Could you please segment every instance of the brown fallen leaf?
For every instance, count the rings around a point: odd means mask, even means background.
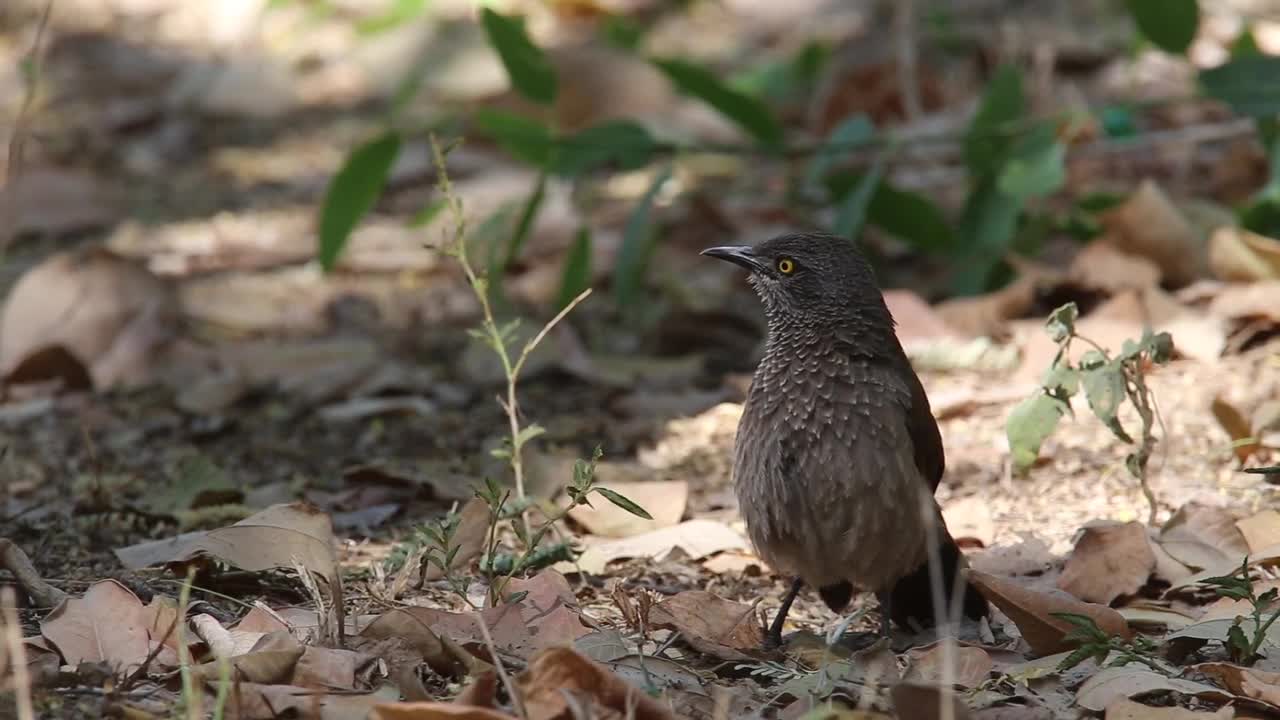
[[[33,373],[34,356],[59,346],[87,368],[96,388],[139,385],[153,378],[161,352],[177,333],[179,313],[171,285],[140,265],[94,245],[88,248],[55,254],[24,273],[11,290],[0,317],[0,374],[9,375],[27,363],[24,373]]]
[[[362,630],[353,642],[353,647],[374,654],[370,641],[394,638],[402,641],[416,652],[415,667],[418,661],[424,661],[439,674],[446,676],[456,675],[459,671],[458,663],[426,620],[415,615],[410,608],[401,609],[397,608],[380,615]]]
[[[1263,549],[1271,546],[1280,545],[1280,512],[1273,510],[1264,510],[1251,516],[1238,520],[1235,524],[1246,540],[1250,553],[1257,553]]]
[[[165,540],[151,541],[115,550],[116,557],[128,568],[137,569],[158,564],[187,562],[202,555],[211,555],[239,568],[253,572],[279,568],[293,568],[295,561],[332,582],[336,579],[336,562],[333,551],[333,538],[331,522],[328,516],[307,503],[291,503],[272,506],[232,525],[209,531],[189,533]]]
[[[1103,214],[1100,218],[1116,248],[1133,255],[1149,259],[1160,269],[1165,284],[1176,287],[1187,285],[1202,275],[1202,268],[1205,263],[1205,250],[1194,227],[1156,183],[1147,179],[1124,202]]]
[[[1057,586],[1083,601],[1107,605],[1121,595],[1132,595],[1147,583],[1156,566],[1156,558],[1150,547],[1145,526],[1137,521],[1121,524],[1097,525],[1086,527],[1067,560]]]
[[[602,482],[600,486],[616,492],[631,500],[647,511],[654,519],[648,520],[637,516],[617,506],[601,497],[593,498],[591,507],[580,505],[570,511],[569,516],[591,533],[601,537],[624,538],[674,525],[679,522],[684,513],[689,493],[688,483],[684,481],[640,481],[636,482]]]
[[[750,653],[761,649],[764,639],[763,632],[756,618],[753,606],[727,600],[704,591],[683,591],[653,607],[648,620],[653,627],[677,630],[688,643],[698,651],[726,660],[752,660]]]
[[[1280,712],[1280,672],[1270,672],[1254,668],[1247,668],[1225,663],[1199,663],[1191,668],[1213,678],[1234,693],[1266,703],[1273,706]]]
[[[5,187],[0,187],[0,209],[13,224],[10,238],[27,233],[34,233],[58,235],[69,232],[106,226],[116,220],[119,214],[118,202],[119,198],[115,188],[103,178],[83,170],[47,166],[25,169],[15,175]]]
[[[386,684],[375,692],[362,694],[342,693],[329,694],[315,689],[282,684],[267,685],[254,683],[241,682],[231,684],[226,707],[235,709],[234,717],[240,720],[271,720],[282,717],[317,718],[365,718],[374,707],[396,699],[396,689]],[[219,681],[215,678],[205,683],[212,691],[216,690]]]
[[[972,717],[969,710],[954,692],[934,685],[915,684],[903,681],[894,685],[891,690],[895,710],[899,718],[909,718],[921,720],[942,720],[946,718],[953,720],[968,720]]]
[[[649,558],[659,562],[677,552],[692,560],[697,560],[716,552],[731,550],[748,551],[748,546],[742,536],[721,522],[707,519],[696,519],[636,536],[589,545],[578,559],[576,567],[573,563],[556,564],[555,569],[565,571],[574,571],[578,568],[587,573],[602,574],[610,561],[626,558]]]
[[[1179,508],[1160,530],[1159,541],[1164,550],[1188,567],[1199,570],[1234,560],[1237,564],[1249,551],[1249,546],[1236,524],[1237,517],[1225,508],[1198,503],[1188,503]]]
[[[1104,720],[1233,720],[1235,716],[1234,709],[1228,705],[1214,711],[1199,711],[1178,707],[1163,707],[1143,705],[1126,698],[1120,698],[1106,707]]]
[[[1105,236],[1088,244],[1076,254],[1068,270],[1068,279],[1074,284],[1111,293],[1134,289],[1142,289],[1159,285],[1161,278],[1161,270],[1151,259],[1120,250],[1108,237]]]
[[[1210,313],[1232,320],[1262,319],[1280,323],[1280,279],[1243,284],[1229,284],[1219,289],[1213,296],[1208,308]]]
[[[993,542],[995,535],[995,527],[989,502],[975,495],[949,502],[942,508],[945,525],[952,536],[962,547],[973,545],[984,547]]]
[[[528,720],[565,720],[576,715],[572,710],[576,707],[595,707],[638,720],[674,720],[674,716],[656,700],[609,672],[600,665],[569,648],[551,648],[541,652],[531,660],[529,667],[517,680]]]
[[[88,368],[63,345],[51,345],[37,350],[26,356],[4,376],[4,383],[10,385],[19,385],[56,381],[62,390],[81,391],[92,389],[93,381]]]
[[[1212,414],[1228,435],[1233,442],[1233,451],[1238,461],[1242,464],[1262,448],[1253,434],[1250,421],[1239,410],[1220,395],[1213,397],[1210,407]]]
[[[176,638],[164,636],[177,613],[162,612],[155,602],[145,607],[134,593],[115,580],[102,580],[91,585],[82,596],[66,598],[40,622],[41,634],[60,653],[67,664],[74,666],[84,662],[105,662],[117,673],[127,674],[139,667],[159,643],[165,645],[151,662],[155,669],[177,667],[178,661]],[[158,630],[154,627],[161,624],[166,626]]]
[[[504,713],[494,709],[433,701],[427,702],[400,703],[375,705],[368,716],[370,720],[516,720],[515,716]]]
[[[1090,617],[1103,632],[1129,639],[1132,633],[1122,615],[1107,606],[1083,602],[1066,594],[1054,595],[1030,590],[1008,580],[984,573],[971,571],[968,577],[984,596],[1012,620],[1036,656],[1048,655],[1070,649],[1072,645],[1063,639],[1072,626],[1064,620],[1055,617],[1050,613],[1072,613]]]
[[[1210,237],[1207,252],[1208,263],[1213,275],[1219,279],[1234,282],[1248,282],[1274,280],[1280,277],[1280,242],[1239,227],[1224,226],[1215,230]]]
[[[902,680],[919,684],[932,685],[943,683],[945,674],[952,684],[965,688],[976,687],[989,678],[994,662],[984,649],[966,643],[956,644],[952,641],[940,640],[925,646],[908,650],[909,666]],[[948,656],[947,643],[951,645]]]
[[[901,289],[886,289],[883,294],[885,301],[896,324],[896,333],[905,348],[921,343],[931,343],[941,339],[959,339],[958,335],[936,311],[915,292]]]
[[[1079,706],[1095,712],[1101,712],[1119,700],[1158,691],[1170,692],[1193,696],[1205,700],[1222,703],[1234,700],[1234,696],[1216,687],[1203,683],[1177,678],[1170,678],[1150,670],[1132,665],[1104,668],[1085,681],[1077,691],[1076,702]]]

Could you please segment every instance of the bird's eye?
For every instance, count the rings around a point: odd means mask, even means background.
[[[793,260],[789,258],[782,258],[778,260],[776,267],[779,272],[785,275],[789,275],[793,273],[795,269],[795,264]]]

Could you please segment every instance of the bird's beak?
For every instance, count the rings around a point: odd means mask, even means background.
[[[702,251],[700,254],[728,261],[743,267],[752,272],[758,272],[764,269],[764,265],[755,254],[750,246],[721,246],[708,248]]]

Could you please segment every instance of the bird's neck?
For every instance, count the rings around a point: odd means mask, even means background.
[[[886,308],[844,307],[821,312],[793,313],[767,309],[768,333],[764,357],[776,360],[807,356],[816,353],[839,352],[868,359],[895,357],[902,352],[890,315]]]

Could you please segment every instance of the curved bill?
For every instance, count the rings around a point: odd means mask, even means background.
[[[721,246],[704,249],[700,254],[728,261],[754,272],[763,270],[765,266],[755,254],[750,246]]]

